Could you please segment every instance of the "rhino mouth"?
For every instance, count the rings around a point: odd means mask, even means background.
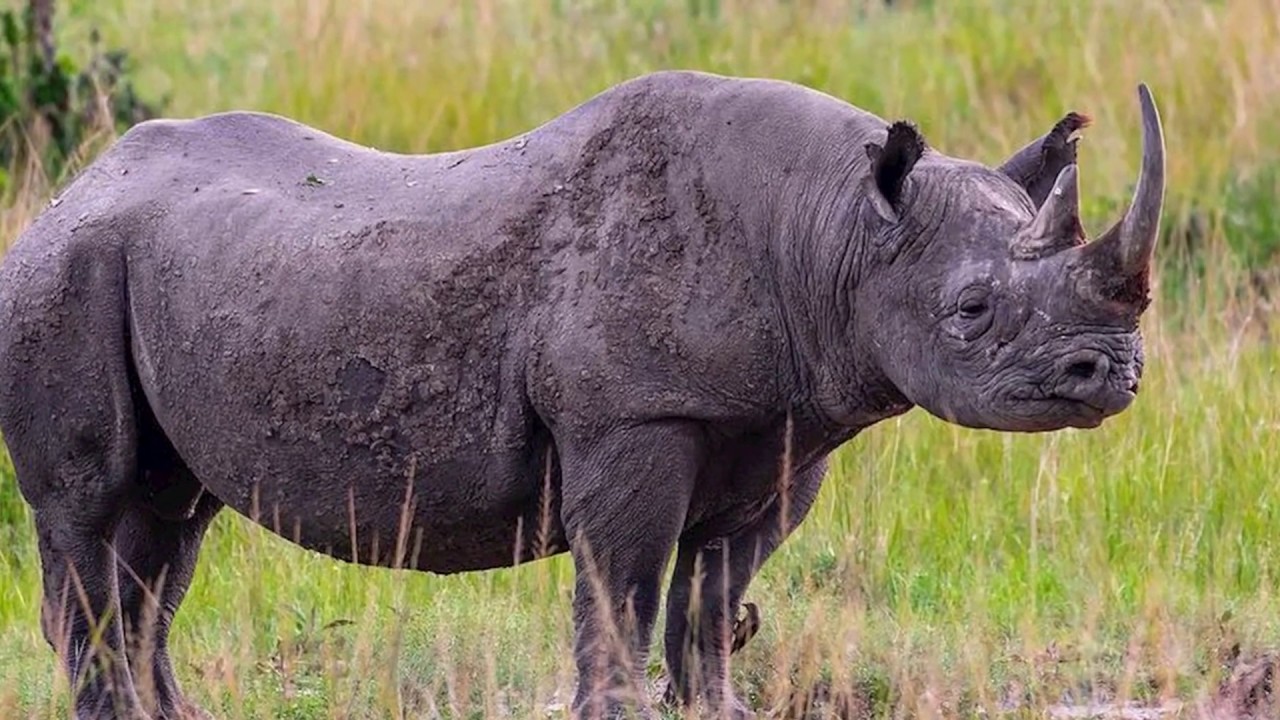
[[[1097,428],[1111,414],[1103,407],[1087,401],[1069,398],[1055,398],[1054,401],[1067,404],[1073,408],[1070,418],[1067,422],[1067,426],[1081,428]]]
[[[1083,397],[1062,393],[1034,393],[1014,400],[1022,408],[1018,414],[1026,421],[1040,430],[1053,430],[1067,427],[1089,429],[1098,427],[1107,419],[1125,410],[1136,399],[1137,383],[1126,389],[1116,389]]]
[[[1100,426],[1104,420],[1125,410],[1136,397],[1136,384],[1129,389],[1109,391],[1103,398],[1084,398],[1065,396],[1050,396],[1042,401],[1071,408],[1065,423],[1071,427],[1094,428]]]

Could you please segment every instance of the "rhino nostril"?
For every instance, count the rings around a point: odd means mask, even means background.
[[[1097,363],[1092,360],[1081,360],[1071,363],[1066,369],[1066,374],[1070,376],[1085,379],[1093,378],[1097,372]]]

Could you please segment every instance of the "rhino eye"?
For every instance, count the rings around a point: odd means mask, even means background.
[[[959,313],[962,318],[971,320],[979,317],[986,313],[989,307],[985,298],[965,298],[960,302],[959,309]]]

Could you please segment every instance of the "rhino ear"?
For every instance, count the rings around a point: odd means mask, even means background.
[[[906,179],[925,150],[925,141],[912,123],[900,121],[890,125],[884,146],[869,142],[864,147],[871,164],[871,172],[867,180],[868,194],[878,214],[888,222],[896,222],[899,216]]]
[[[1057,179],[1063,170],[1077,162],[1077,144],[1082,132],[1092,121],[1089,116],[1072,111],[1057,122],[1050,132],[1026,145],[1005,161],[1000,167],[1000,171],[1022,186],[1038,210],[1053,191]]]

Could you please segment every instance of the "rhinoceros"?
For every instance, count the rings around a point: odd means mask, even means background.
[[[17,240],[0,267],[0,420],[23,496],[33,511],[43,574],[43,630],[75,685],[78,718],[188,717],[201,711],[182,696],[167,653],[170,624],[188,588],[209,521],[226,505],[301,546],[352,562],[445,574],[500,568],[569,551],[576,573],[573,603],[576,717],[653,711],[642,684],[668,562],[675,556],[665,606],[665,657],[674,697],[738,718],[751,715],[729,683],[734,631],[751,578],[811,509],[831,453],[867,427],[915,407],[962,427],[1024,433],[1096,427],[1134,402],[1144,365],[1140,321],[1150,301],[1150,271],[1164,197],[1164,138],[1148,86],[1137,86],[1143,133],[1140,174],[1124,216],[1092,241],[1080,222],[1076,142],[1090,118],[1074,111],[995,167],[930,148],[912,121],[889,122],[820,91],[780,80],[667,70],[629,79],[518,137],[467,150],[417,155],[375,151],[272,113],[234,112],[137,124],[74,179]]]

